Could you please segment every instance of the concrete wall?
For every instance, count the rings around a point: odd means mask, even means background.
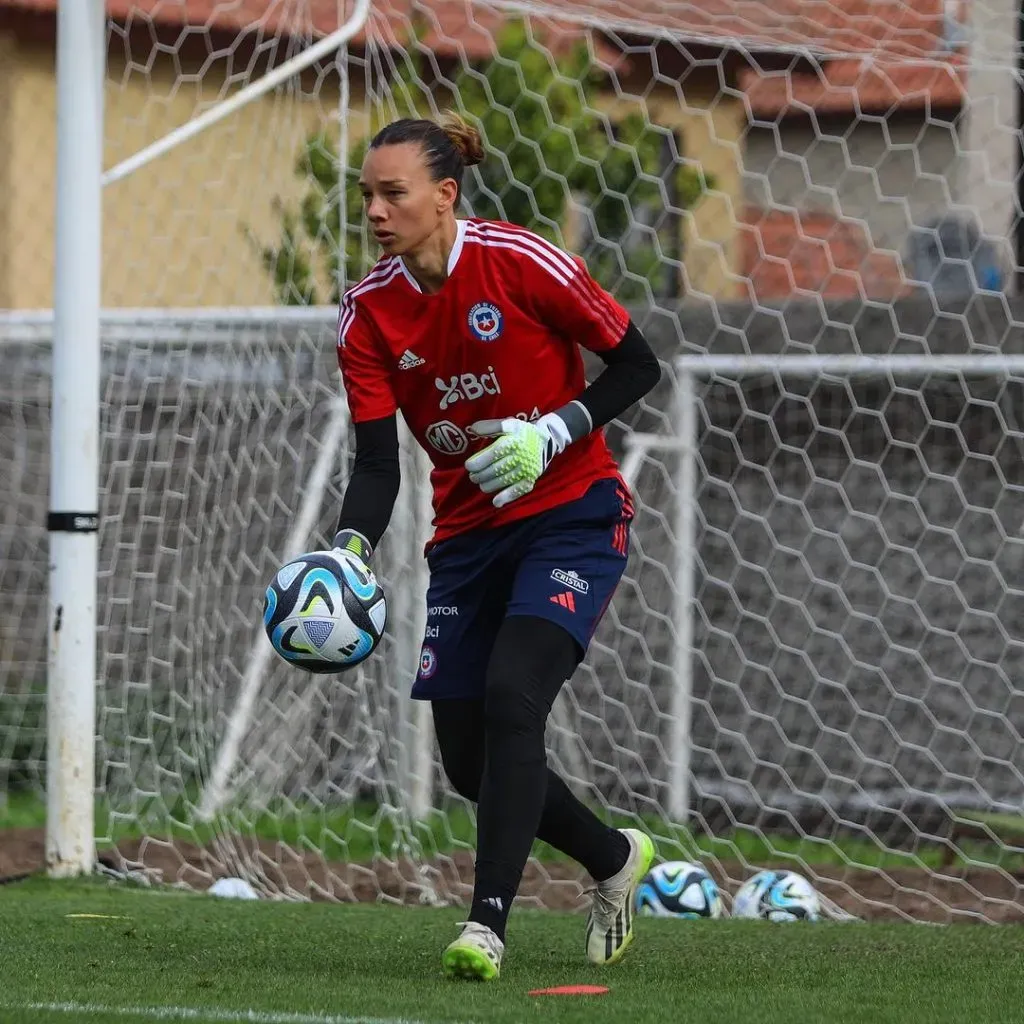
[[[929,123],[922,114],[905,113],[887,118],[787,119],[775,128],[749,128],[744,139],[743,195],[745,203],[762,211],[781,206],[793,208],[822,222],[821,234],[830,229],[836,220],[851,221],[835,228],[856,236],[865,253],[889,249],[891,273],[896,273],[896,255],[905,256],[909,231],[948,213],[956,198],[957,183],[962,164],[953,123],[934,115]],[[815,233],[815,228],[805,225],[805,232]]]
[[[961,145],[966,155],[957,184],[957,200],[978,219],[983,233],[996,247],[1007,266],[1016,264],[1014,233],[1017,216],[1017,179],[1021,166],[1017,83],[1016,78],[1021,16],[1018,0],[986,0],[970,4],[970,66],[967,79],[968,93],[961,133]],[[1011,277],[1011,289],[1016,284]]]

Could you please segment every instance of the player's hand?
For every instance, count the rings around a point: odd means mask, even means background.
[[[368,564],[373,549],[366,538],[356,531],[344,529],[339,531],[334,537],[333,546],[333,551],[337,556],[342,557],[352,562],[365,574],[371,574]]]
[[[486,494],[494,494],[492,502],[497,509],[531,492],[537,480],[544,473],[554,456],[560,452],[569,441],[568,430],[559,416],[549,413],[532,423],[515,418],[484,420],[473,423],[469,430],[481,437],[498,437],[494,442],[468,459],[465,464],[471,480]]]

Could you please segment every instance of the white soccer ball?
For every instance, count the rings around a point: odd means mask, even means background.
[[[275,575],[265,592],[264,627],[274,650],[290,664],[313,673],[341,672],[363,662],[378,645],[384,632],[387,618],[387,606],[384,593],[372,571],[364,571],[356,561],[333,551],[319,551],[305,554],[283,566]]]
[[[793,871],[775,871],[765,870],[757,873],[740,887],[733,900],[732,916],[737,918],[760,919],[774,922],[817,921],[821,914],[820,900],[814,886],[803,876]]]
[[[209,895],[227,898],[250,900],[259,900],[259,895],[247,880],[237,877],[228,877],[217,880],[208,890]]]
[[[687,919],[718,918],[723,916],[724,908],[717,884],[701,864],[692,862],[674,861],[656,865],[642,880],[637,890],[635,902],[636,910],[641,915],[672,917]]]

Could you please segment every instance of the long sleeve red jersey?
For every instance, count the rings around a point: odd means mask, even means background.
[[[597,352],[616,347],[630,322],[627,312],[593,280],[584,263],[529,231],[500,221],[460,220],[445,282],[436,294],[424,294],[398,255],[384,258],[342,298],[338,337],[339,362],[353,420],[357,423],[386,417],[400,411],[413,435],[431,457],[435,542],[474,528],[500,526],[579,498],[598,479],[618,476],[617,468],[601,431],[595,431],[559,453],[529,494],[500,509],[468,479],[464,460],[494,439],[475,437],[469,428],[473,421],[511,417],[533,420],[579,397],[586,385],[579,344]]]

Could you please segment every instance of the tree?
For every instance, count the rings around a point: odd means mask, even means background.
[[[448,104],[440,85],[428,96],[414,48],[391,84],[397,116],[429,116],[431,107],[451,106],[479,127],[489,154],[486,161],[466,174],[463,199],[471,215],[511,221],[560,243],[571,203],[587,228],[581,252],[597,279],[623,302],[675,292],[680,273],[662,258],[676,256],[680,212],[695,205],[713,183],[695,166],[668,149],[666,132],[648,123],[638,109],[613,123],[596,109],[595,99],[601,75],[582,44],[557,62],[546,48],[535,46],[527,23],[511,20],[497,38],[497,56],[483,68],[463,67],[452,86]],[[341,255],[348,284],[360,279],[376,259],[362,228],[362,203],[356,183],[368,142],[364,139],[351,150],[340,189],[336,143],[323,132],[307,140],[295,166],[306,187],[298,209],[280,204],[281,234],[276,246],[260,246],[261,259],[273,279],[277,300],[285,304],[336,302]],[[341,202],[345,202],[345,239],[341,239]],[[326,294],[323,282],[335,282]]]

